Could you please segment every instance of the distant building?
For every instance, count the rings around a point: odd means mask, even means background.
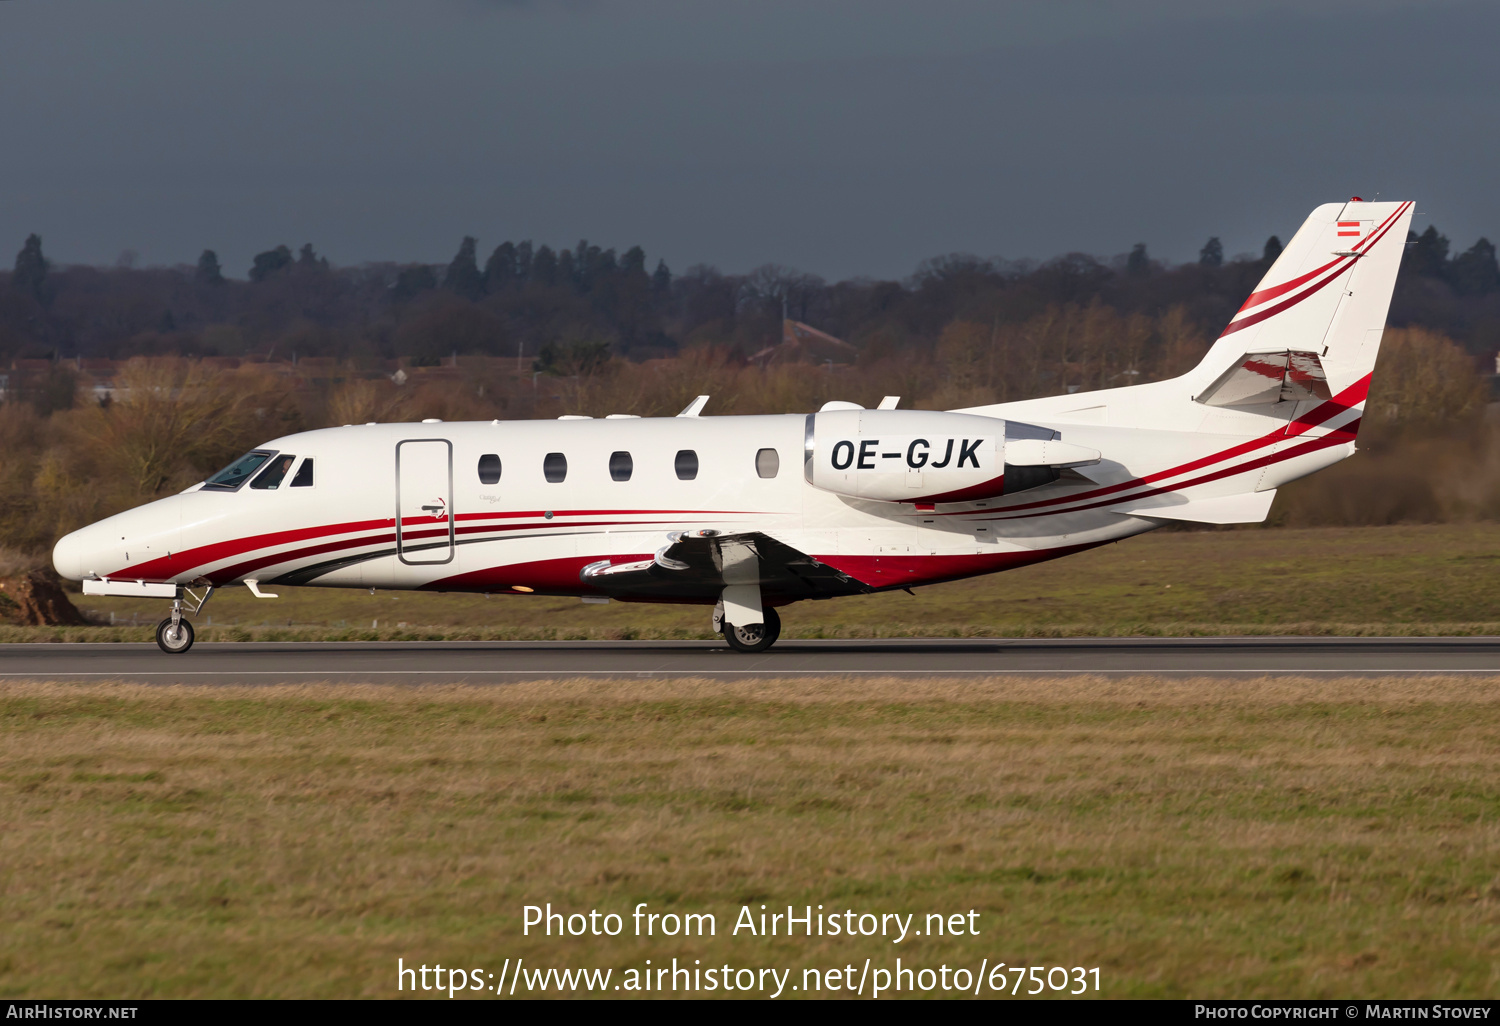
[[[784,318],[782,328],[782,337],[779,344],[768,347],[750,356],[750,361],[763,366],[772,363],[851,363],[858,357],[858,347],[803,323]]]

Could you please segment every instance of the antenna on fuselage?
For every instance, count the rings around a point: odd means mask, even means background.
[[[699,395],[686,407],[676,416],[681,417],[686,417],[697,418],[706,404],[710,397],[709,395]]]

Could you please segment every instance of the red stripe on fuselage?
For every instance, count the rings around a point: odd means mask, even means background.
[[[1337,430],[1328,434],[1302,443],[1281,453],[1270,453],[1263,457],[1161,488],[1149,489],[1134,495],[1084,505],[1065,510],[1029,513],[1014,517],[999,515],[979,519],[996,520],[1025,519],[1051,515],[1058,515],[1117,505],[1184,489],[1259,469],[1335,445],[1347,443],[1354,440],[1355,433]]]
[[[260,548],[298,542],[335,534],[341,534],[393,527],[394,517],[372,520],[294,529],[215,542],[133,567],[127,567],[106,576],[126,578],[161,579],[182,575],[204,565]],[[180,569],[172,569],[168,563],[176,564]]]
[[[291,551],[268,554],[225,568],[213,571],[206,575],[217,585],[232,582],[248,574],[267,567],[339,551],[356,549],[368,545],[395,545],[396,538],[393,532],[338,541]],[[560,523],[520,524],[499,526],[487,525],[474,525],[456,528],[455,535],[468,535],[497,532],[497,541],[504,537],[503,532],[521,531],[536,528],[577,527],[613,527],[681,523],[680,519],[668,521],[591,521]],[[411,539],[442,537],[448,533],[445,527],[422,531],[403,531],[403,541]]]
[[[163,557],[135,566],[128,566],[105,575],[122,579],[165,580],[186,575],[206,565],[256,550],[332,536],[377,530],[394,531],[395,521],[395,517],[306,527],[218,541]],[[553,512],[554,518],[581,516],[620,515],[656,516],[686,514],[697,518],[746,515],[754,516],[765,515],[750,511],[664,510],[565,510]],[[456,520],[491,519],[543,518],[546,511],[528,511],[463,513],[457,515]],[[423,517],[403,519],[403,526],[429,520]],[[567,526],[563,521],[554,520],[536,526]],[[350,545],[364,544],[362,539],[352,539],[344,543]]]
[[[996,513],[1006,513],[1064,505],[1128,491],[1159,481],[1195,471],[1260,449],[1284,439],[1301,434],[1352,408],[1367,398],[1370,375],[1366,375],[1337,395],[1322,403],[1280,428],[1251,440],[1177,466],[1127,481],[1067,496],[1060,496],[997,508]],[[969,516],[974,511],[959,511],[937,514],[941,516]],[[1120,496],[1116,501],[1125,501],[1139,496]]]
[[[304,559],[339,551],[353,549],[368,545],[390,544],[394,543],[394,532],[352,539],[345,539],[277,554],[269,557],[260,557],[209,572],[205,576],[217,586],[226,584],[268,566],[296,559]]]

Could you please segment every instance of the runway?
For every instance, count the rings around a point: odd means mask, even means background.
[[[1413,674],[1500,673],[1500,638],[1245,638],[787,640],[762,655],[742,655],[715,641],[248,643],[200,644],[184,655],[166,655],[153,644],[0,644],[0,683],[24,680],[85,681],[117,680],[156,684],[266,684],[319,681],[411,684],[494,683],[581,676],[612,677],[706,676],[725,680],[785,676],[835,675],[1156,674],[1185,675]]]

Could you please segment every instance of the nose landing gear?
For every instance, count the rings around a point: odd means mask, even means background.
[[[185,613],[195,614],[201,611],[215,589],[209,584],[201,596],[194,595],[187,587],[180,588],[179,596],[173,600],[172,614],[159,623],[156,630],[156,643],[167,654],[181,654],[189,650],[194,643],[195,633],[191,623],[185,617]],[[189,600],[185,603],[182,596]]]
[[[156,640],[159,647],[165,652],[172,654],[179,654],[187,651],[194,643],[194,629],[189,621],[175,617],[169,617],[160,622],[156,631]]]

